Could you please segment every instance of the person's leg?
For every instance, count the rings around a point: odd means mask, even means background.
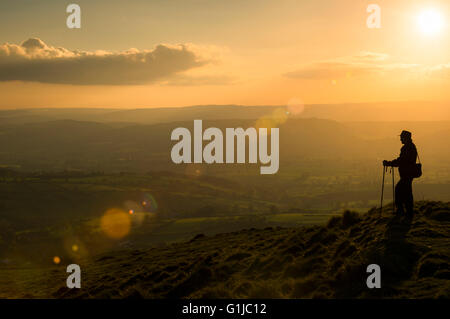
[[[408,179],[406,180],[405,181],[405,201],[406,213],[412,215],[413,213],[414,202],[413,198],[412,187],[412,183],[413,179]]]
[[[404,183],[403,179],[400,179],[395,188],[395,197],[396,213],[399,214],[403,214],[404,212],[403,206],[404,200]]]

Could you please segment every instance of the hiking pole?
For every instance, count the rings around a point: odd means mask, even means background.
[[[385,173],[387,168],[383,165],[383,172],[382,183],[381,198],[380,211],[380,215],[381,217],[383,207],[383,203],[384,187]]]

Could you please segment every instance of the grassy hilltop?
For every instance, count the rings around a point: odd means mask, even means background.
[[[18,279],[13,270],[2,270],[0,277],[1,284],[6,284],[16,297],[91,298],[226,298],[358,298],[362,297],[407,298],[449,298],[450,291],[450,203],[422,201],[416,203],[416,214],[412,220],[393,216],[391,209],[386,206],[381,217],[378,209],[373,209],[364,214],[347,211],[341,216],[333,217],[324,225],[285,228],[245,229],[237,232],[207,236],[200,234],[188,241],[146,249],[130,249],[105,253],[80,262],[82,273],[82,289],[72,291],[65,287],[65,264],[48,268],[23,270]],[[366,286],[366,266],[373,263],[380,264],[382,288],[369,290]]]

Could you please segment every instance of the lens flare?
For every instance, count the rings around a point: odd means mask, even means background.
[[[304,109],[304,102],[301,100],[297,98],[292,98],[288,101],[287,108],[289,114],[296,115],[303,113]]]
[[[62,243],[65,250],[65,256],[75,261],[88,256],[88,251],[86,246],[81,239],[77,236],[68,233],[63,239]]]
[[[101,219],[100,224],[101,224],[101,228],[105,235],[113,239],[120,239],[126,236],[130,232],[131,224],[130,215],[122,210],[114,208],[105,212]]]
[[[275,128],[282,124],[286,122],[288,118],[288,114],[284,108],[276,108],[271,114],[264,116],[260,118],[256,121],[255,126],[256,129],[267,128],[267,135],[271,135],[271,128]]]
[[[59,263],[60,265],[61,260],[59,256],[54,256],[53,259],[53,263],[58,265]]]
[[[149,193],[144,193],[143,196],[144,199],[143,202],[146,205],[142,205],[145,207],[145,211],[151,212],[155,212],[158,208],[158,205],[154,197],[154,196]]]

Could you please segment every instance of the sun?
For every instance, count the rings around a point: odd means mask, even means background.
[[[419,14],[417,22],[420,32],[426,35],[434,35],[439,33],[442,29],[444,25],[443,17],[438,10],[432,9],[427,10],[423,11]]]

